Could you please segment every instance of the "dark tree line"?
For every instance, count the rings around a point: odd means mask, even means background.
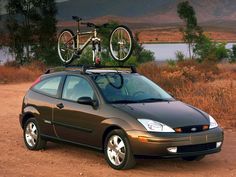
[[[56,7],[55,0],[8,0],[6,8],[8,15],[6,22],[5,21],[8,32],[8,36],[9,40],[8,45],[10,49],[16,56],[16,61],[22,64],[29,62],[36,59],[44,61],[47,64],[52,64],[57,61],[53,57],[57,57],[56,52],[56,22],[57,24],[56,17],[57,10]]]

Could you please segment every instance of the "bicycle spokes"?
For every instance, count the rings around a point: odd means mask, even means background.
[[[70,31],[64,31],[64,33],[63,31],[59,37],[58,42],[58,52],[60,57],[63,62],[68,63],[72,60],[74,54],[74,50],[75,42],[73,36]]]
[[[129,53],[130,55],[132,45],[132,41],[131,36],[128,30],[123,27],[118,27],[117,29],[113,31],[112,36],[111,34],[110,45],[111,53],[116,60],[122,61],[128,58]]]

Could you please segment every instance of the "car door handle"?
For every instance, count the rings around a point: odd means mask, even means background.
[[[60,103],[56,105],[59,109],[65,108],[64,107],[63,103]]]

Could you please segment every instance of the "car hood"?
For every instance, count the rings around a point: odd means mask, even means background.
[[[141,118],[144,119],[151,119],[165,124],[173,128],[189,126],[196,125],[206,125],[210,124],[208,119],[204,113],[197,109],[189,105],[183,103],[179,101],[171,101],[169,102],[161,102],[143,103],[121,104],[113,104],[113,106],[120,110],[125,112],[134,117],[137,119]]]

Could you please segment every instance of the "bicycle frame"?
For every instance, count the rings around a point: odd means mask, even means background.
[[[89,39],[86,40],[84,44],[80,47],[80,38],[81,36],[85,36],[89,34],[93,35],[95,33],[91,31],[92,32],[82,32],[84,33],[77,32],[77,34],[75,35],[77,38],[76,44],[77,44],[76,50],[80,52],[82,52],[89,44],[92,40],[94,36],[90,36]]]
[[[82,53],[84,49],[88,46],[90,42],[96,42],[96,41],[100,42],[100,38],[97,37],[97,32],[96,28],[92,31],[84,32],[80,32],[80,25],[78,22],[78,28],[75,36],[72,37],[75,38],[76,36],[76,48],[75,48],[77,52]],[[81,47],[80,49],[79,45],[80,47],[80,38],[81,36],[85,36],[87,35],[91,35],[85,42]],[[94,46],[93,45],[93,50],[95,50]]]

